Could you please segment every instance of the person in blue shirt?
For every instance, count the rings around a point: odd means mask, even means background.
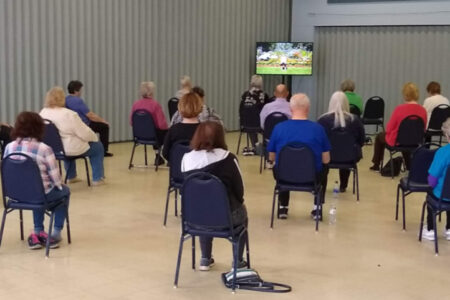
[[[109,123],[105,120],[90,110],[81,97],[82,89],[83,85],[81,81],[74,80],[69,82],[67,89],[68,89],[68,94],[66,97],[66,107],[78,113],[83,122],[91,128],[95,132],[99,134],[100,140],[103,145],[104,151],[104,157],[109,157],[114,155],[108,152],[109,142]]]
[[[429,185],[433,188],[433,195],[438,199],[440,198],[444,184],[447,169],[450,165],[450,144],[448,144],[446,146],[439,148],[436,152],[432,163],[428,171],[429,175],[428,180]],[[427,229],[424,228],[422,232],[422,238],[433,241],[436,238],[434,232],[433,216],[430,208],[428,208],[427,215]],[[450,117],[442,124],[442,130],[446,137],[449,143],[450,143]],[[450,212],[447,210],[447,221],[444,233],[445,238],[450,241]],[[450,201],[450,199],[444,199],[444,201]]]
[[[331,147],[325,131],[323,127],[317,123],[308,120],[310,101],[306,94],[295,94],[290,101],[290,107],[292,114],[292,119],[282,122],[275,126],[270,139],[267,149],[269,153],[269,161],[275,161],[274,176],[276,176],[277,163],[280,151],[286,145],[293,142],[297,142],[308,145],[314,154],[316,170],[319,180],[323,187],[323,197],[325,192],[327,181],[328,169],[327,165],[330,161],[330,151]],[[279,197],[278,218],[283,219],[287,219],[289,200],[289,192],[280,192]],[[316,202],[311,213],[313,219],[316,214]],[[322,218],[322,212],[319,211],[320,219]]]

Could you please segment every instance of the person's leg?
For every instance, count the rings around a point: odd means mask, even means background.
[[[99,133],[100,140],[103,146],[104,150],[104,154],[108,153],[109,145],[109,126],[106,124],[101,122],[97,122],[91,121],[89,126],[94,132]]]
[[[323,165],[323,167],[319,174],[319,183],[321,184],[322,188],[322,193],[321,195],[322,199],[322,203],[325,203],[325,197],[327,186],[328,177],[329,169],[328,165]]]
[[[284,192],[279,192],[278,199],[279,204],[278,209],[278,214],[277,212],[278,218],[287,218],[290,195],[290,192],[288,191],[282,191]],[[276,181],[276,176],[277,168],[276,166],[272,169],[273,171],[273,175]]]
[[[410,166],[411,156],[411,152],[409,151],[402,151],[402,155],[404,159],[406,171],[407,169],[409,172]]]
[[[213,238],[209,237],[200,236],[199,239],[200,240],[201,256],[203,258],[208,258],[208,259],[212,257],[212,244]]]
[[[234,211],[232,213],[232,218],[233,226],[235,227],[240,225],[243,224],[248,227],[248,220],[246,207],[243,203],[243,205]],[[240,265],[240,267],[244,267],[242,265],[244,261],[243,255],[246,244],[248,234],[246,231],[241,237],[239,243],[238,256],[239,260],[238,265]]]
[[[256,143],[258,142],[258,137],[257,133],[248,133],[251,144],[253,149],[257,148],[256,147]]]
[[[430,231],[434,230],[433,220],[433,216],[432,211],[427,205],[427,227],[428,231]]]
[[[66,216],[67,208],[67,206],[62,205],[55,209],[55,214],[54,229],[52,233],[52,237],[56,240],[61,240],[61,232],[63,228]],[[47,194],[47,200],[50,202],[56,201],[62,199],[60,198],[66,197],[70,198],[70,192],[69,188],[65,185],[63,185],[61,190],[55,187]]]
[[[349,178],[351,171],[348,169],[341,169],[339,170],[340,184],[340,191],[343,192],[344,192],[348,185]]]
[[[89,143],[90,149],[84,154],[89,157],[92,170],[92,175],[94,183],[95,182],[102,180],[104,177],[104,168],[103,164],[104,156],[104,150],[103,145],[99,142],[91,142]]]
[[[42,231],[44,231],[44,217],[45,213],[44,210],[33,210],[34,231],[35,234],[40,235],[38,234]]]
[[[64,165],[65,171],[67,175],[67,179],[69,180],[74,179],[77,175],[76,167],[76,163],[73,159],[73,161],[70,161],[64,160]]]
[[[374,152],[372,160],[374,166],[370,169],[377,170],[380,168],[380,164],[384,157],[384,152],[386,143],[385,140],[385,133],[384,132],[380,133],[379,133],[375,139],[374,146]]]
[[[164,144],[164,140],[166,133],[167,135],[168,130],[166,130],[156,129],[156,136],[158,144],[161,146]]]

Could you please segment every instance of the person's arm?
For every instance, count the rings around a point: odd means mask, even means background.
[[[276,147],[278,139],[278,125],[276,125],[272,132],[272,134],[270,138],[269,143],[267,146],[267,150],[269,154],[268,159],[271,162],[275,162],[276,160]]]
[[[274,152],[269,152],[269,158],[268,156],[269,161],[274,162],[276,158],[276,153]]]
[[[77,113],[73,113],[69,118],[67,121],[69,122],[71,128],[72,134],[87,142],[94,142],[98,141],[98,137],[97,136],[81,119],[78,115]]]
[[[267,116],[266,107],[267,106],[264,106],[261,111],[260,116],[260,125],[263,130],[264,128],[264,123]]]
[[[86,115],[86,116],[90,121],[104,123],[108,125],[110,124],[105,120],[93,112],[91,111],[89,111]]]
[[[163,130],[168,129],[168,127],[166,119],[162,109],[158,102],[156,106],[155,107],[154,116],[155,122],[155,124],[157,128]]]
[[[322,155],[322,163],[324,164],[328,164],[330,161],[330,153],[329,151],[327,152],[323,152]]]
[[[60,176],[58,164],[57,162],[54,154],[50,147],[49,147],[45,150],[44,155],[44,164],[46,165],[47,171],[48,174],[51,181],[54,185],[60,189],[61,189],[62,185],[61,174]]]
[[[230,171],[231,179],[232,190],[236,197],[239,202],[243,203],[244,189],[244,187],[242,177],[237,158],[233,155],[233,164]]]
[[[428,185],[432,187],[433,188],[437,185],[438,181],[438,178],[435,177],[429,174],[427,179],[428,181]]]
[[[447,161],[442,159],[442,149],[444,148],[441,148],[436,151],[434,158],[428,171],[428,184],[433,187],[437,186],[438,180],[438,179],[442,177],[447,168]]]
[[[169,161],[170,150],[172,146],[171,135],[171,130],[170,128],[165,136],[162,152],[163,157],[168,161]]]
[[[398,114],[397,109],[394,109],[394,110],[386,126],[386,133],[390,133],[391,132],[396,128],[399,126]]]

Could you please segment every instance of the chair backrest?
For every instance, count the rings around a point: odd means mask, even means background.
[[[422,118],[416,115],[410,115],[401,121],[398,131],[396,142],[396,146],[404,146],[409,147],[418,146],[422,144],[424,135],[425,125]]]
[[[182,208],[183,228],[185,225],[194,226],[198,226],[219,229],[230,228],[232,231],[232,226],[230,206],[225,185],[216,177],[206,172],[197,172],[186,177],[182,189]]]
[[[270,139],[273,130],[276,125],[281,122],[288,120],[288,117],[284,114],[280,112],[273,112],[267,116],[264,122],[264,128],[263,135],[266,140]]]
[[[428,126],[428,129],[430,130],[440,131],[443,123],[450,117],[450,106],[445,104],[442,104],[434,108],[431,114]]]
[[[183,156],[191,150],[189,146],[190,141],[186,140],[187,141],[181,141],[177,142],[171,147],[170,152],[169,164],[170,166],[169,173],[170,179],[176,182],[181,183],[183,182],[184,178],[184,176],[181,171],[181,163]]]
[[[331,163],[356,163],[358,160],[358,149],[359,145],[357,145],[355,138],[353,135],[343,128],[336,128],[331,130],[329,134],[329,139],[331,146],[330,157],[331,155]]]
[[[360,110],[356,105],[352,104],[350,104],[349,110],[350,108],[350,113],[355,115],[359,117],[361,115],[361,111]]]
[[[149,112],[145,110],[138,110],[133,113],[132,117],[132,121],[133,135],[135,140],[156,141],[156,128],[154,123],[153,118]]]
[[[256,129],[260,129],[260,107],[257,106],[259,105],[246,106],[244,105],[240,111],[240,124],[241,128]]]
[[[382,119],[384,118],[384,114],[385,104],[383,98],[382,98],[378,96],[374,96],[370,98],[366,101],[366,102],[363,115],[363,118],[368,119]]]
[[[301,143],[291,143],[284,146],[280,151],[276,168],[278,182],[279,181],[295,184],[312,184],[316,182],[316,177],[315,156],[311,149],[307,146]]]
[[[11,153],[3,159],[1,166],[3,196],[4,205],[6,202],[6,197],[16,202],[32,204],[45,204],[45,193],[39,168],[36,162],[28,155],[21,153]]]
[[[423,145],[416,149],[412,154],[410,169],[408,176],[408,182],[411,181],[417,183],[427,184],[428,180],[428,171],[434,158],[436,152],[440,146],[437,144],[433,144],[429,143],[424,145]],[[434,149],[431,149],[431,146],[438,146]]]
[[[44,134],[42,142],[51,147],[57,159],[64,159],[65,155],[65,153],[61,137],[59,133],[59,131],[54,123],[47,119],[44,119],[45,127]]]
[[[177,112],[178,108],[178,105],[179,99],[175,97],[171,98],[170,98],[168,102],[168,108],[170,121],[172,119],[173,115]]]
[[[450,167],[447,167],[446,173],[442,190],[440,201],[442,201],[442,199],[450,199]]]

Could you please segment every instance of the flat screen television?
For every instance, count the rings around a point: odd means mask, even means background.
[[[313,46],[313,42],[257,42],[256,47],[256,74],[263,75],[312,75]]]

